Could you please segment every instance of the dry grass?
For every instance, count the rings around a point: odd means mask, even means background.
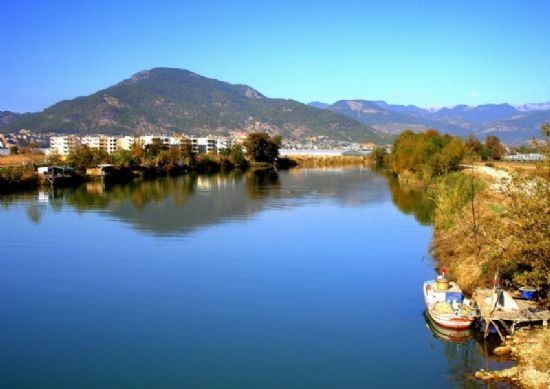
[[[479,166],[484,166],[488,164],[492,165],[494,168],[506,171],[510,173],[519,173],[534,176],[547,177],[549,172],[547,167],[546,169],[541,163],[527,162],[501,161],[494,161],[492,162],[475,162],[474,165]]]
[[[288,157],[293,161],[296,162],[297,165],[301,167],[326,167],[349,166],[362,166],[372,164],[372,160],[367,156],[305,156],[296,155]]]
[[[29,154],[20,154],[17,155],[0,156],[0,166],[22,165],[34,162],[35,163],[44,163],[45,159],[45,154],[33,154],[32,156]]]
[[[487,189],[487,184],[479,181],[478,186],[486,188],[477,192],[474,202],[476,223],[474,219],[470,202],[464,205],[456,204],[452,201],[448,204],[438,204],[435,219],[434,238],[432,242],[432,253],[441,266],[445,266],[467,294],[471,294],[475,288],[490,285],[496,269],[493,259],[494,255],[494,247],[491,243],[494,238],[497,222],[506,206],[506,200],[503,195]]]

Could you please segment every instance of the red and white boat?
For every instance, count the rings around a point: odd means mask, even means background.
[[[427,313],[434,322],[443,327],[454,329],[466,329],[471,326],[476,317],[476,312],[471,305],[470,301],[464,298],[462,291],[458,285],[454,282],[448,281],[445,277],[445,269],[442,269],[442,275],[438,276],[436,280],[432,280],[424,282],[423,289]]]

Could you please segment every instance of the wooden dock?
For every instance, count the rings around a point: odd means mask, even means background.
[[[540,306],[534,301],[517,298],[513,298],[510,294],[507,294],[508,302],[511,297],[514,302],[510,302],[510,306],[501,307],[495,304],[495,289],[477,289],[472,296],[472,300],[477,304],[480,312],[480,318],[485,321],[485,335],[488,334],[491,323],[503,339],[499,326],[504,329],[510,334],[513,334],[516,328],[540,325],[546,326],[550,321],[550,310],[544,308]]]

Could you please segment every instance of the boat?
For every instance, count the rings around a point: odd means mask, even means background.
[[[473,338],[473,332],[471,328],[462,329],[446,328],[441,326],[437,324],[431,316],[424,310],[423,315],[427,327],[431,330],[433,336],[438,339],[448,342],[457,343],[462,343],[469,340]]]
[[[433,321],[441,327],[453,329],[466,329],[471,327],[476,317],[476,310],[473,308],[470,300],[464,298],[462,291],[457,283],[448,280],[445,276],[445,268],[442,268],[442,275],[439,275],[436,280],[431,280],[424,282],[423,287],[424,298],[426,306],[426,312]]]

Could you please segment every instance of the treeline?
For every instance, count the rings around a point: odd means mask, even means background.
[[[405,175],[411,175],[415,178],[422,180],[428,180],[432,177],[445,174],[458,169],[460,163],[466,152],[465,146],[459,138],[448,135],[442,135],[437,131],[431,129],[421,133],[418,133],[408,130],[399,135],[393,145],[391,154],[388,159],[388,168],[395,174],[400,176]]]
[[[410,130],[405,131],[398,136],[393,145],[391,154],[387,154],[383,149],[376,149],[373,154],[373,158],[377,166],[386,166],[394,175],[428,181],[433,177],[442,176],[458,169],[462,160],[475,161],[501,160],[505,153],[505,149],[496,136],[488,136],[484,144],[472,135],[464,141],[458,137],[440,133],[432,128],[424,132],[416,133]]]

